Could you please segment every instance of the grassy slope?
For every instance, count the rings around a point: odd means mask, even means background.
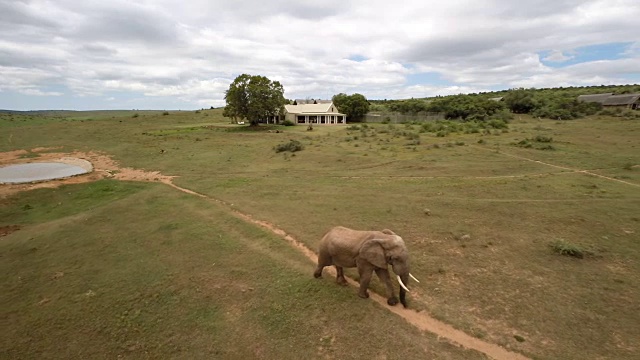
[[[508,133],[496,132],[492,135],[462,134],[440,138],[430,134],[420,134],[420,145],[411,145],[401,132],[418,133],[418,127],[377,125],[369,131],[317,127],[313,132],[306,132],[304,127],[284,128],[285,133],[228,132],[224,127],[202,128],[198,124],[221,124],[217,110],[199,113],[69,122],[54,122],[44,125],[23,124],[10,128],[0,150],[62,145],[69,149],[102,150],[111,153],[125,165],[161,171],[168,175],[180,175],[177,184],[228,201],[241,210],[277,224],[314,249],[323,232],[337,223],[358,228],[391,228],[402,234],[411,248],[414,273],[423,280],[412,296],[412,307],[428,309],[434,315],[480,337],[541,358],[633,358],[639,346],[640,251],[638,247],[640,195],[639,188],[510,156],[515,155],[614,177],[640,184],[640,168],[628,166],[640,164],[637,147],[640,131],[640,123],[612,118],[596,118],[562,122],[523,118],[514,120]],[[582,260],[560,257],[550,251],[549,243],[560,238],[590,250],[596,255]],[[519,148],[510,144],[539,135],[553,137],[554,151]],[[272,146],[295,138],[305,143],[305,150],[294,155],[274,153]],[[525,337],[525,343],[514,340],[515,334]],[[424,215],[424,208],[431,209],[431,216]]]
[[[400,319],[353,295],[355,290],[312,278],[310,262],[278,238],[232,216],[213,202],[180,193],[163,185],[120,183],[106,180],[91,184],[67,186],[56,190],[37,190],[8,199],[3,205],[1,218],[24,227],[0,241],[2,284],[0,299],[3,321],[2,358],[226,358],[281,358],[288,359],[332,357],[349,358],[444,358],[453,359],[482,358],[479,354],[461,350],[429,335],[424,336]],[[94,203],[85,202],[87,198],[95,199]]]

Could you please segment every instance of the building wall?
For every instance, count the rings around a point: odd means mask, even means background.
[[[346,124],[346,115],[333,113],[334,114],[307,114],[285,113],[285,119],[290,121],[297,125],[309,124],[320,125],[331,125]]]
[[[634,104],[614,105],[604,105],[604,108],[609,109],[623,109],[621,110],[628,109],[633,109],[640,110],[640,103],[634,103]]]

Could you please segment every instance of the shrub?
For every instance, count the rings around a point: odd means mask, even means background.
[[[282,123],[282,125],[287,126],[293,126],[296,124],[293,121],[289,120],[284,120]]]
[[[537,142],[544,143],[549,143],[553,141],[553,139],[552,137],[548,137],[541,135],[537,135],[533,140]]]
[[[169,115],[169,112],[168,111],[164,111],[162,115],[164,116]]]
[[[533,146],[529,141],[528,139],[525,139],[518,142],[513,145],[521,147],[526,148],[531,148]]]
[[[561,239],[555,241],[550,244],[551,247],[554,252],[560,255],[578,258],[582,259],[586,255],[591,253],[578,246],[574,244],[567,242]]]
[[[636,111],[630,110],[624,110],[626,111],[621,112],[620,116],[626,119],[629,119],[640,118],[640,113]]]
[[[512,113],[508,111],[504,110],[506,111],[500,111],[495,113],[492,117],[494,119],[501,120],[505,122],[506,123],[513,119],[514,117]]]
[[[616,112],[614,110],[610,109],[604,109],[598,113],[599,115],[606,116],[612,116],[616,115]]]
[[[296,140],[290,140],[288,143],[284,143],[276,145],[274,149],[275,149],[276,153],[285,152],[283,151],[295,152],[300,151],[304,149],[304,147],[302,143]]]
[[[432,123],[425,123],[421,125],[421,127],[420,131],[427,132],[432,132],[434,127],[434,124]]]
[[[469,134],[478,133],[480,132],[479,127],[477,123],[469,123],[469,124],[465,126],[465,134]]]
[[[138,115],[140,114],[136,113],[134,114],[133,114],[132,118],[136,118],[140,116]]]
[[[508,127],[507,123],[503,120],[499,119],[493,119],[489,121],[488,121],[487,125],[491,128],[498,129],[504,129],[508,128]]]
[[[420,135],[417,133],[408,132],[404,132],[403,134],[407,140],[418,140],[420,139]]]

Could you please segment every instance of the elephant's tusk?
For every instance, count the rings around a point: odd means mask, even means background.
[[[419,283],[420,283],[420,281],[414,277],[410,272],[409,275],[413,280],[414,280]]]
[[[408,292],[410,292],[410,291],[405,285],[402,281],[399,275],[397,275],[397,279],[402,288]]]

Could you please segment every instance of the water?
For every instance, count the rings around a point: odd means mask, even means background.
[[[56,162],[42,163],[32,163],[11,165],[0,168],[0,183],[25,183],[50,180],[69,177],[91,172],[79,166]]]

